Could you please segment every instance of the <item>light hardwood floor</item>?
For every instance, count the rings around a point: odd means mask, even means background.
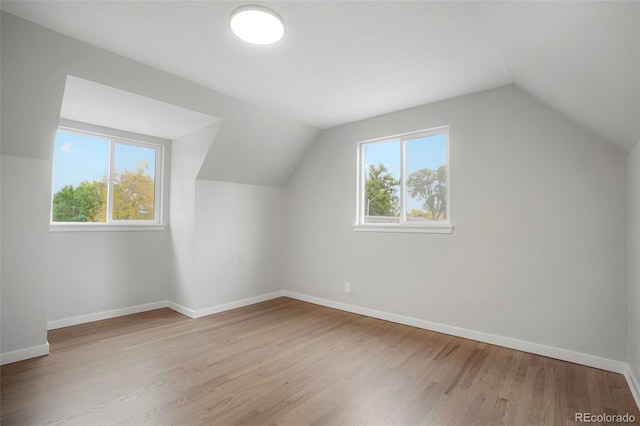
[[[281,298],[194,320],[166,309],[50,331],[51,355],[1,367],[1,425],[56,423],[82,425],[113,424],[155,425],[174,424],[268,424],[299,425],[310,424],[469,425],[473,424],[548,425],[573,424],[575,412],[640,415],[625,380],[621,375],[509,349],[326,308],[286,298]]]

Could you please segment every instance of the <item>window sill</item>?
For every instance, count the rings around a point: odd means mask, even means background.
[[[352,225],[355,232],[373,232],[396,233],[422,233],[445,234],[451,234],[453,230],[453,224],[445,224],[437,225],[435,224],[418,226],[412,225],[374,225],[370,224],[360,225]]]
[[[127,231],[125,232],[134,231],[165,231],[168,225],[164,224],[108,224],[86,223],[81,224],[77,223],[69,224],[57,224],[50,224],[49,231],[52,232],[106,232]]]

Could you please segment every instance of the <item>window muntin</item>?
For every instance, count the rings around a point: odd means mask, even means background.
[[[356,227],[413,228],[450,228],[450,206],[448,138],[449,132],[448,126],[362,142],[358,146],[358,195]]]
[[[57,130],[54,151],[52,213],[51,220],[53,224],[134,224],[138,225],[153,224],[160,224],[161,220],[162,157],[163,151],[162,145],[87,132],[75,129],[61,127]]]

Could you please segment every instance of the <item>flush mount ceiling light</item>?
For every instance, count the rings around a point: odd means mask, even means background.
[[[233,33],[241,39],[250,43],[260,45],[266,45],[274,43],[280,40],[284,35],[284,25],[280,16],[270,9],[259,6],[251,5],[249,6],[243,6],[235,10],[231,16],[230,25]]]

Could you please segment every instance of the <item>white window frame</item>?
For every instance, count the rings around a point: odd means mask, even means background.
[[[163,198],[164,190],[164,158],[166,141],[153,137],[135,134],[124,131],[96,126],[90,124],[61,119],[57,130],[100,138],[109,140],[108,172],[107,181],[107,213],[106,222],[53,222],[53,198],[55,194],[53,190],[53,172],[52,176],[52,186],[50,206],[50,232],[85,231],[139,231],[164,230],[167,226],[164,222],[164,202]],[[115,144],[121,144],[140,147],[155,150],[154,203],[154,220],[112,220],[113,206],[113,185]],[[55,166],[54,159],[52,171]]]
[[[375,232],[397,232],[450,234],[453,230],[453,225],[451,213],[450,150],[450,130],[448,125],[427,129],[361,141],[357,143],[356,210],[356,219],[353,227],[354,231]],[[406,141],[423,137],[435,136],[442,134],[446,135],[447,156],[446,160],[447,172],[447,221],[419,222],[408,222],[406,218],[406,201],[405,197],[406,189]],[[399,223],[365,223],[365,175],[366,169],[364,148],[369,144],[389,142],[392,141],[400,141],[401,154],[400,159],[400,211]]]

